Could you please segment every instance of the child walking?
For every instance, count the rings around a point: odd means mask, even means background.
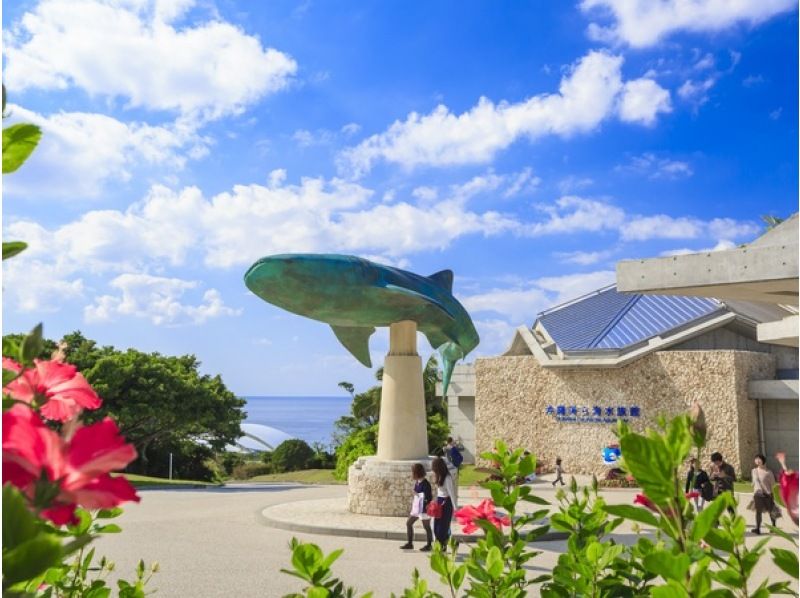
[[[415,482],[411,511],[406,523],[407,531],[407,543],[399,547],[404,550],[408,550],[413,549],[414,524],[418,519],[421,520],[426,534],[427,541],[425,546],[419,550],[427,552],[431,550],[432,546],[433,536],[429,517],[426,512],[426,508],[432,500],[432,487],[426,476],[424,465],[417,463],[412,466],[412,476]]]
[[[563,473],[562,463],[562,459],[560,457],[556,459],[556,479],[552,483],[553,486],[555,486],[557,482],[560,482],[563,487],[565,484],[562,477]]]

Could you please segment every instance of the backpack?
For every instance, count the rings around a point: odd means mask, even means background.
[[[454,445],[449,452],[449,457],[452,464],[457,468],[459,468],[463,461],[463,457],[460,451]]]

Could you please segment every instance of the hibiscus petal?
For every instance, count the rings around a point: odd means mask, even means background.
[[[12,398],[22,402],[31,403],[35,396],[38,383],[38,375],[35,370],[29,370],[24,371],[21,375],[7,385],[4,389]]]
[[[57,525],[71,524],[75,524],[79,522],[79,520],[75,515],[76,504],[61,504],[41,511],[41,515]]]
[[[72,477],[93,477],[123,468],[136,458],[137,453],[132,444],[126,443],[114,421],[109,418],[105,418],[101,422],[78,429],[70,443],[68,459],[68,465],[72,469],[68,483],[71,487],[73,482]]]
[[[2,437],[3,464],[14,464],[38,478],[42,470],[46,471],[51,480],[59,479],[63,474],[65,469],[63,454],[63,442],[57,434],[45,426],[38,414],[26,405],[16,404],[3,414],[2,419],[3,428]]]
[[[112,508],[123,502],[130,501],[140,502],[140,498],[136,493],[135,488],[122,476],[113,477],[105,474],[90,481],[81,487],[72,490],[63,495],[74,499],[80,505],[89,509],[95,509]]]
[[[73,365],[58,361],[48,360],[40,360],[36,359],[34,362],[39,381],[42,386],[49,388],[56,386],[69,380],[76,376],[77,368]]]
[[[10,358],[6,357],[2,357],[2,369],[13,371],[18,373],[22,371],[22,366],[14,360]]]
[[[51,397],[41,406],[40,410],[43,416],[52,421],[64,422],[74,418],[82,411],[81,406],[72,400],[63,400],[59,397]]]
[[[97,409],[103,404],[100,398],[82,374],[77,373],[70,379],[48,387],[47,394],[52,399],[70,400],[87,409]]]

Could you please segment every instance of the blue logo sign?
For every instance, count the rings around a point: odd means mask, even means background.
[[[614,423],[618,420],[628,421],[631,418],[637,418],[641,417],[641,408],[638,406],[600,406],[596,405],[592,406],[568,405],[548,405],[545,410],[546,415],[553,416],[558,422],[573,423]]]

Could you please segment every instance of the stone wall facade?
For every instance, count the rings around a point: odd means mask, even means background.
[[[496,438],[502,438],[513,447],[523,446],[531,451],[546,470],[552,470],[557,456],[562,458],[565,472],[603,475],[607,469],[601,459],[602,449],[615,440],[613,423],[575,423],[558,421],[548,410],[548,406],[602,407],[640,407],[640,417],[628,417],[631,427],[638,431],[655,426],[659,415],[669,417],[685,411],[697,400],[705,411],[709,429],[707,452],[701,457],[706,468],[711,451],[719,451],[741,473],[749,474],[753,455],[757,450],[758,427],[756,402],[747,399],[747,382],[752,379],[771,379],[775,374],[775,355],[745,351],[695,351],[656,351],[622,368],[560,370],[542,367],[533,356],[483,358],[476,361],[476,389],[475,422],[477,453],[490,450]]]

